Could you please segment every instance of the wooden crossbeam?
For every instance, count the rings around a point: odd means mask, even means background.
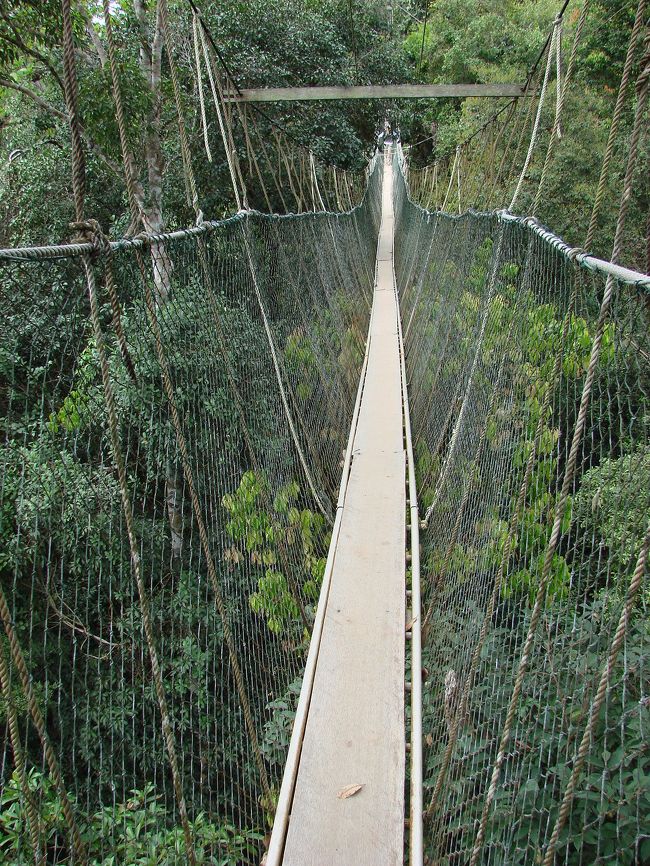
[[[523,85],[513,84],[458,84],[346,86],[321,86],[243,89],[238,93],[226,94],[226,100],[230,102],[272,102],[365,99],[422,99],[458,97],[519,97],[530,95],[532,91],[526,92]]]

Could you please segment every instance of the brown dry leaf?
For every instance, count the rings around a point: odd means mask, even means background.
[[[364,784],[352,784],[345,787],[338,791],[337,796],[340,799],[347,799],[357,794],[364,786]]]
[[[412,631],[413,625],[417,622],[418,618],[419,617],[413,617],[407,624],[405,629],[407,632]]]
[[[433,745],[433,737],[429,732],[425,737],[425,741],[427,746],[429,746],[429,747]]]

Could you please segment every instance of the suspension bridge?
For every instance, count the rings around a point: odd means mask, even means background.
[[[305,866],[639,863],[648,861],[648,569],[650,492],[650,276],[624,266],[624,235],[647,110],[650,62],[644,0],[638,5],[585,250],[570,246],[533,216],[515,215],[540,144],[562,18],[554,21],[536,80],[495,94],[512,100],[476,135],[430,167],[418,168],[398,142],[390,143],[357,175],[324,165],[275,126],[269,142],[236,92],[196,7],[190,32],[206,157],[212,160],[208,106],[211,99],[238,213],[218,221],[202,214],[164,2],[160,35],[168,54],[191,227],[158,232],[143,199],[128,141],[118,77],[110,67],[132,226],[127,236],[111,240],[85,212],[83,128],[79,122],[70,5],[64,0],[65,87],[72,139],[76,237],[68,243],[0,250],[0,283],[6,315],[1,327],[0,590],[0,720],[5,726],[0,803],[0,862],[47,864],[221,864]],[[612,255],[607,261],[590,254],[632,70],[637,84]],[[572,61],[557,92],[531,211],[536,212],[556,146]],[[104,8],[109,61],[115,63],[110,4]],[[284,215],[255,211],[251,201],[281,206]]]

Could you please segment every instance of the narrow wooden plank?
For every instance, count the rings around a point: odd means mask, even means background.
[[[403,860],[404,784],[404,694],[403,690],[405,599],[404,587],[405,501],[404,482],[405,460],[403,452],[354,456],[335,564],[335,568],[291,814],[283,863],[287,866],[396,866]],[[340,799],[338,793],[354,783],[364,787],[352,797]]]
[[[502,83],[504,84],[452,84],[410,85],[406,84],[359,86],[317,86],[274,88],[254,88],[242,89],[237,93],[226,94],[226,101],[235,102],[271,102],[362,99],[399,99],[467,97],[520,97],[530,95],[531,91],[525,91],[524,86],[519,84]]]
[[[382,222],[367,369],[353,451],[353,459],[344,505],[324,623],[285,846],[283,866],[398,866],[403,860],[405,747],[404,691],[405,647],[405,556],[406,532],[405,455],[403,445],[401,378],[396,298],[393,283],[392,256],[392,173],[387,162],[382,207]],[[353,784],[363,786],[352,796],[343,799],[338,794]]]

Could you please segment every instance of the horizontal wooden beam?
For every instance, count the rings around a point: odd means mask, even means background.
[[[527,95],[522,85],[512,84],[461,84],[403,85],[346,86],[316,86],[300,87],[243,89],[238,93],[231,93],[225,96],[228,102],[271,102],[363,99],[423,99],[458,97],[519,97]]]

